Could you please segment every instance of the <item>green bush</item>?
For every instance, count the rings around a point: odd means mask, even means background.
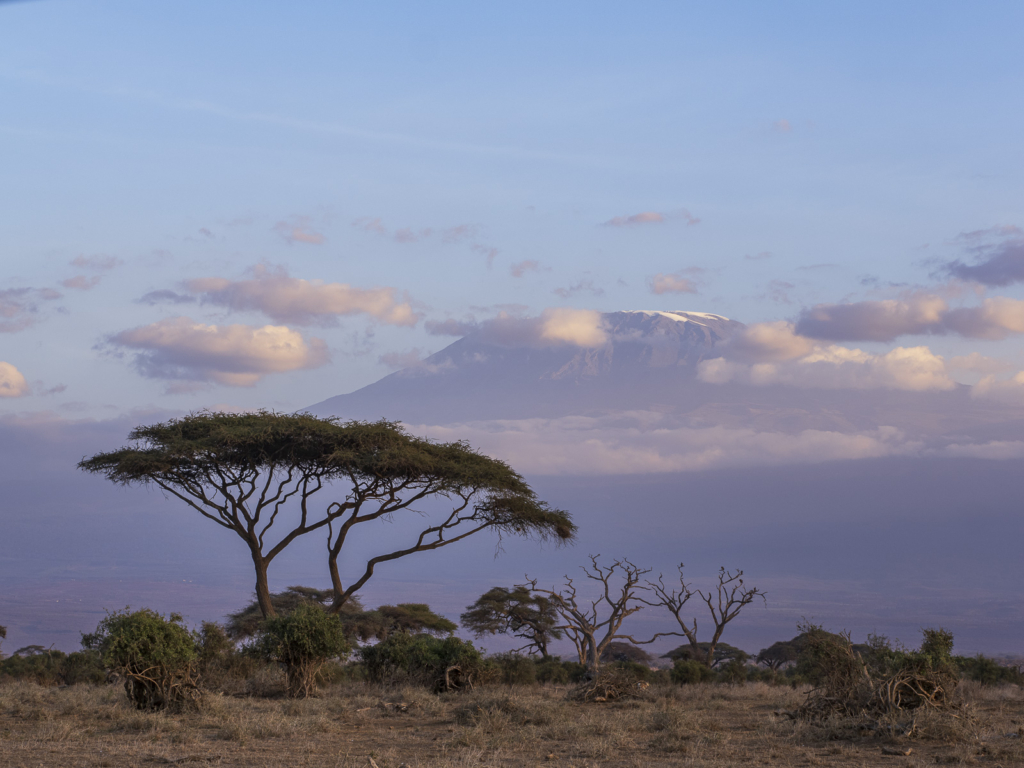
[[[703,663],[693,659],[680,659],[675,662],[670,674],[672,682],[683,685],[709,682],[715,677],[715,673]]]
[[[1001,665],[995,660],[980,654],[974,657],[955,657],[955,662],[962,675],[968,679],[976,681],[986,686],[1005,684],[1024,685],[1024,676],[1018,668]]]
[[[571,681],[571,672],[567,665],[571,664],[571,662],[563,662],[557,657],[549,657],[535,660],[535,679],[540,683],[565,684]]]
[[[60,667],[59,676],[60,682],[65,685],[88,684],[96,685],[105,683],[109,677],[103,664],[101,653],[97,650],[87,650],[73,652],[66,657]]]
[[[531,658],[515,652],[510,652],[494,655],[487,660],[495,664],[498,681],[506,685],[535,685],[538,681],[538,667]]]
[[[720,669],[718,673],[718,678],[720,682],[736,684],[746,682],[748,678],[748,668],[745,663],[738,658],[733,658]]]
[[[404,681],[427,686],[436,692],[471,688],[479,678],[485,667],[483,658],[478,650],[469,642],[456,637],[438,638],[429,635],[398,633],[375,645],[359,648],[359,655],[372,682],[388,684]]]
[[[340,622],[315,603],[308,602],[299,605],[290,614],[267,618],[260,627],[256,640],[250,647],[250,651],[260,658],[285,665],[287,675],[287,692],[290,697],[306,697],[315,695],[324,665],[330,659],[347,657],[351,649],[344,630]]]
[[[139,709],[151,710],[195,708],[202,698],[198,682],[198,665],[199,653],[198,636],[185,628],[181,615],[173,613],[167,618],[147,608],[132,612],[127,608],[123,611],[111,613],[100,623],[95,634],[83,637],[83,644],[99,651],[104,666],[122,675],[129,700]]]
[[[57,685],[61,683],[61,669],[68,655],[60,651],[44,649],[40,646],[28,646],[17,651],[9,657],[0,661],[0,678],[9,678],[23,680],[29,680],[43,686]]]

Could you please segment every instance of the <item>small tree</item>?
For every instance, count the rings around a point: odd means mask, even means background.
[[[98,648],[105,666],[119,673],[124,679],[124,687],[129,700],[139,709],[151,711],[166,709],[179,710],[198,706],[201,699],[198,677],[198,637],[184,626],[181,615],[173,613],[167,618],[147,608],[132,612],[127,608],[123,611],[111,613],[99,624],[96,633],[83,636],[83,646]]]
[[[685,636],[690,643],[693,658],[703,663],[710,669],[715,664],[715,650],[727,624],[738,616],[742,608],[759,598],[765,601],[765,593],[756,588],[745,586],[742,569],[731,573],[723,567],[719,570],[717,587],[715,593],[709,590],[707,594],[700,590],[695,591],[685,582],[682,563],[679,568],[679,589],[669,589],[660,575],[657,583],[648,582],[648,586],[657,598],[651,601],[641,600],[644,604],[665,608],[671,613],[679,625],[681,632],[668,632],[656,634],[654,639],[661,636]],[[714,627],[711,641],[704,647],[698,641],[696,617],[689,624],[683,616],[684,606],[696,594],[708,608]]]
[[[510,589],[494,586],[474,602],[460,618],[462,624],[479,638],[488,634],[508,634],[526,641],[526,645],[516,649],[516,653],[524,651],[531,655],[539,653],[543,660],[549,658],[548,646],[551,641],[561,639],[564,633],[558,628],[559,616],[552,599],[544,595],[534,594],[524,586],[517,586]]]
[[[6,639],[7,633],[7,629],[4,625],[0,625],[0,649],[2,649],[2,640]],[[0,651],[0,659],[4,658],[3,657],[2,651]]]
[[[799,653],[799,649],[794,643],[794,641],[778,641],[770,646],[759,651],[756,657],[757,664],[762,664],[769,669],[777,671],[788,664],[792,664],[797,661]]]
[[[285,666],[287,674],[287,691],[289,696],[305,698],[316,694],[323,666],[329,659],[347,656],[351,649],[340,622],[319,606],[308,602],[300,605],[288,615],[270,617],[262,624],[259,635],[252,647],[253,652],[265,660],[279,663]]]
[[[680,646],[663,655],[663,657],[674,661],[683,660],[694,660],[704,665],[709,656],[712,660],[711,668],[715,668],[735,661],[743,665],[750,657],[749,653],[727,643],[718,642],[712,650],[711,643],[702,642],[698,644],[696,651],[689,643]]]
[[[648,665],[653,661],[651,655],[646,651],[632,644],[618,641],[608,643],[601,656],[601,662],[608,662],[631,663],[637,664]]]
[[[598,556],[590,555],[591,567],[581,566],[585,577],[599,584],[600,596],[595,600],[587,600],[579,595],[573,579],[567,576],[565,586],[559,591],[538,588],[535,579],[522,586],[549,599],[562,620],[556,629],[565,633],[575,644],[580,663],[585,665],[590,677],[597,678],[601,657],[608,645],[615,640],[628,640],[633,643],[643,643],[652,641],[638,641],[620,631],[625,618],[643,609],[636,591],[644,589],[639,580],[651,570],[640,568],[627,560],[615,560],[610,567],[598,565]],[[604,610],[608,614],[601,619]]]
[[[383,605],[374,610],[344,615],[342,622],[349,634],[365,641],[373,638],[382,641],[397,633],[412,634],[426,633],[441,636],[450,635],[458,628],[456,624],[432,611],[427,604],[403,603],[396,605]]]

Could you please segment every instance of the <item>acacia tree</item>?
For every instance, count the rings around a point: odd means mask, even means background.
[[[509,634],[527,641],[526,645],[515,651],[520,652],[525,650],[530,654],[539,653],[543,659],[549,658],[548,643],[563,637],[563,631],[557,627],[559,616],[552,599],[540,594],[532,594],[526,586],[522,585],[511,588],[493,587],[474,602],[460,618],[461,623],[479,638],[486,634]]]
[[[461,442],[442,444],[412,437],[395,423],[384,421],[370,423],[261,411],[244,414],[202,412],[156,425],[138,427],[129,434],[130,446],[82,460],[78,467],[124,485],[154,485],[182,501],[208,519],[239,536],[249,548],[256,575],[256,598],[263,617],[276,615],[267,579],[270,563],[298,537],[319,530],[328,531],[330,572],[334,597],[330,610],[335,614],[370,577],[377,563],[448,544],[489,527],[502,534],[531,535],[563,541],[573,538],[576,530],[568,514],[538,501],[526,482],[505,463],[479,454]],[[439,523],[427,526],[412,546],[369,558],[362,576],[344,589],[336,565],[349,531],[355,524],[392,516],[429,497],[455,501],[453,513]],[[279,522],[282,529],[275,539],[270,530]]]
[[[586,665],[589,676],[596,677],[602,655],[614,640],[628,640],[633,643],[645,644],[653,641],[638,641],[631,636],[620,632],[623,623],[627,617],[643,609],[636,591],[646,589],[639,582],[652,569],[642,569],[627,560],[615,560],[610,567],[598,565],[598,556],[590,555],[591,567],[580,566],[586,578],[599,583],[600,595],[596,600],[588,600],[579,595],[573,579],[567,576],[565,586],[559,591],[537,588],[537,579],[532,579],[522,586],[537,594],[546,595],[551,601],[563,622],[555,627],[566,634],[575,645],[580,663]],[[607,616],[602,619],[601,612],[608,610]],[[612,585],[617,579],[622,582],[616,586]]]
[[[727,624],[737,617],[743,608],[758,598],[766,600],[765,593],[756,588],[745,586],[742,570],[728,571],[723,567],[719,570],[716,590],[705,593],[700,590],[694,590],[685,582],[682,563],[678,566],[680,588],[669,589],[660,575],[657,583],[649,582],[647,586],[657,597],[653,600],[640,600],[648,605],[662,607],[671,612],[682,632],[657,633],[653,639],[663,636],[685,636],[690,643],[691,657],[711,668],[716,660],[715,650]],[[712,639],[707,643],[699,643],[697,637],[697,618],[688,624],[682,615],[686,604],[696,594],[708,608],[714,627]]]
[[[552,508],[538,499],[524,479],[507,464],[477,452],[464,442],[438,443],[411,437],[392,424],[394,430],[389,440],[354,446],[335,460],[345,467],[345,478],[351,487],[343,513],[328,520],[328,564],[335,596],[331,611],[336,612],[371,578],[377,565],[419,552],[438,550],[489,528],[497,533],[564,542],[574,538],[576,527],[567,512]],[[400,512],[404,519],[424,518],[424,523],[406,545],[369,557],[359,574],[345,587],[341,574],[338,559],[356,526],[383,519],[391,520]],[[415,507],[428,498],[443,508],[432,516]]]

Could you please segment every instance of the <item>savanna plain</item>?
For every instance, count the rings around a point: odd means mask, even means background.
[[[142,766],[165,765],[437,767],[476,766],[727,766],[738,765],[819,766],[1024,765],[1024,692],[1016,685],[986,686],[967,680],[958,686],[956,706],[941,710],[923,709],[885,719],[837,715],[812,721],[795,715],[805,700],[809,687],[761,683],[653,684],[635,697],[603,702],[577,702],[566,698],[572,687],[559,685],[487,686],[455,693],[434,694],[421,687],[384,687],[354,681],[325,686],[315,698],[286,699],[283,677],[260,680],[261,690],[210,693],[198,712],[140,712],[130,704],[119,684],[56,687],[18,680],[0,685],[0,766]]]

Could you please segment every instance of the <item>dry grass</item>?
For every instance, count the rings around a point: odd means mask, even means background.
[[[804,692],[767,685],[654,687],[638,699],[586,704],[568,702],[565,687],[486,688],[463,694],[435,696],[421,689],[385,690],[356,684],[331,687],[317,700],[247,697],[243,689],[231,695],[210,695],[202,712],[176,715],[139,713],[130,708],[121,690],[115,687],[50,689],[27,683],[0,684],[0,766],[146,766],[169,765],[366,767],[371,756],[379,768],[434,766],[441,768],[509,768],[535,765],[652,767],[823,766],[1024,765],[1024,694],[1015,687],[988,689],[966,684],[963,704],[953,712],[919,712],[913,722],[870,723],[849,718],[812,723],[796,721],[775,712],[797,709]],[[882,748],[913,751],[909,756],[883,756]],[[272,691],[275,683],[267,680],[258,685]]]

